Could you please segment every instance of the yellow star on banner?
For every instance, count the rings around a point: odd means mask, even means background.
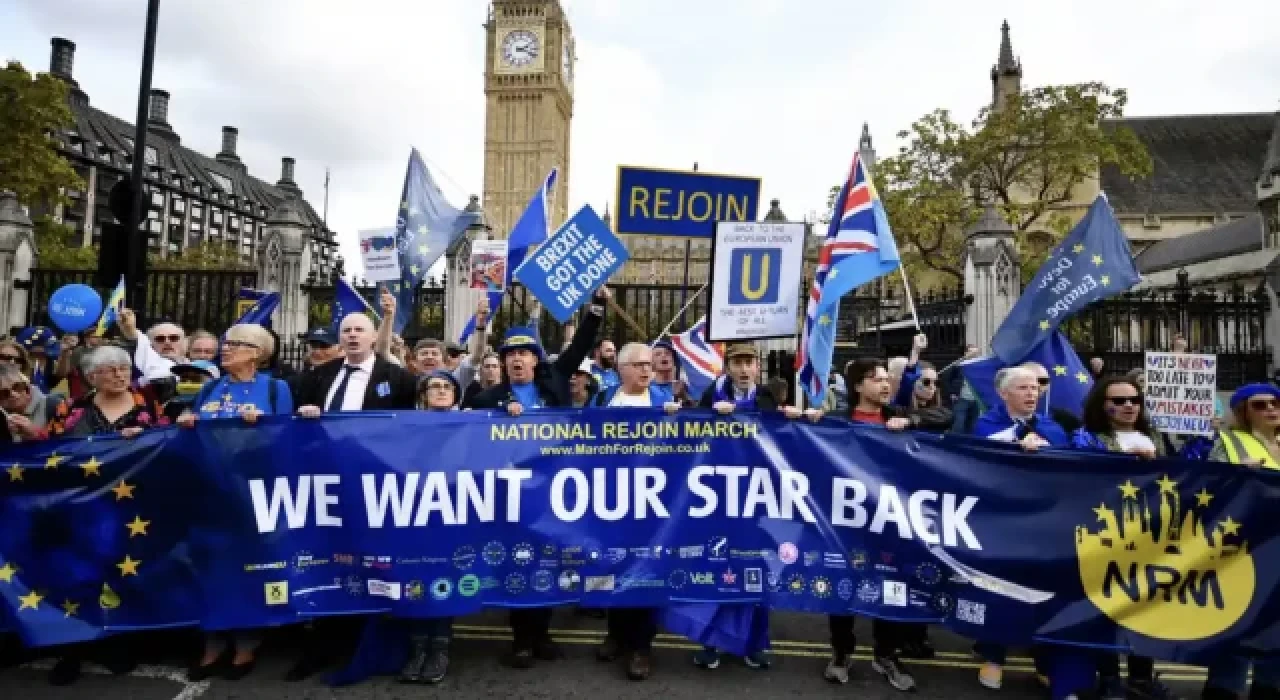
[[[57,469],[62,462],[66,461],[66,457],[55,454],[51,454],[46,460],[45,467],[47,469]]]
[[[17,464],[15,464],[6,470],[12,483],[13,482],[22,481],[23,477],[24,468]]]
[[[826,326],[831,324],[831,317],[827,314],[823,314],[818,320],[820,325]]]
[[[1082,244],[1078,243],[1073,246],[1073,252],[1077,254],[1082,253],[1086,247]]]
[[[1131,483],[1131,481],[1126,481],[1126,483],[1118,487],[1122,492],[1123,498],[1136,500],[1136,497],[1140,489]]]
[[[116,565],[121,571],[121,576],[137,575],[137,569],[141,562],[140,560],[133,560],[127,553],[126,556],[122,562]]]
[[[1100,284],[1105,287],[1110,285],[1110,277],[1107,275],[1102,275],[1100,278]]]
[[[1039,324],[1039,328],[1043,331],[1047,331],[1050,327],[1050,323],[1046,320],[1042,320]]]
[[[1229,515],[1217,525],[1222,529],[1224,535],[1238,535],[1240,530],[1241,524],[1237,522]]]
[[[130,485],[126,482],[122,480],[122,481],[110,490],[115,494],[117,502],[126,498],[133,499],[133,493],[136,487],[135,485]]]
[[[101,463],[96,460],[96,457],[91,457],[90,460],[79,465],[84,472],[84,476],[87,478],[90,476],[100,476],[100,471]]]
[[[64,617],[69,618],[77,615],[80,604],[65,599],[60,607],[64,612]]]
[[[1092,261],[1095,266],[1101,266],[1103,263],[1103,258],[1099,255],[1096,254],[1092,256]]]
[[[417,276],[419,273],[419,266],[415,264],[410,266],[410,270],[412,275]]]
[[[427,225],[419,225],[417,232],[419,235],[426,235],[429,231]]]
[[[1067,367],[1060,365],[1055,365],[1053,369],[1056,376],[1066,376],[1068,372]]]
[[[23,610],[28,609],[37,610],[40,603],[43,599],[42,595],[35,591],[32,591],[27,594],[18,598],[21,604],[19,610]]]
[[[1211,502],[1214,496],[1208,492],[1206,488],[1202,488],[1202,491],[1196,494],[1197,505],[1203,507],[1207,507]]]
[[[1159,485],[1162,493],[1167,493],[1172,494],[1176,493],[1176,489],[1177,483],[1169,478],[1167,474],[1162,476],[1157,482]]]
[[[1084,384],[1088,383],[1090,377],[1085,372],[1081,371],[1082,372],[1077,372],[1075,376],[1079,383]]]
[[[1113,516],[1115,514],[1104,503],[1093,509],[1099,521],[1105,521],[1109,516]]]
[[[140,518],[140,516],[135,516],[133,521],[124,525],[129,529],[131,538],[140,535],[144,536],[148,534],[146,529],[151,524],[150,521],[145,521]]]
[[[423,255],[427,254],[429,249],[427,245],[419,245],[418,250],[419,254]]]
[[[0,568],[0,582],[8,583],[12,583],[13,576],[19,571],[10,562],[5,562]]]

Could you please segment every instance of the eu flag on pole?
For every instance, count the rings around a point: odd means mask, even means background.
[[[453,207],[446,199],[415,148],[411,151],[397,215],[396,240],[401,259],[401,281],[388,283],[389,290],[397,296],[397,311],[393,329],[398,333],[402,332],[415,311],[413,307],[415,299],[414,291],[420,284],[427,271],[474,220],[474,215]]]
[[[237,309],[239,316],[235,324],[256,324],[271,329],[271,318],[281,301],[281,293],[245,288],[241,288],[238,296]]]
[[[820,253],[808,302],[804,329],[797,347],[796,367],[800,372],[799,379],[810,401],[817,406],[822,402],[827,386],[833,352],[839,299],[856,288],[893,271],[900,266],[899,255],[886,214],[866,166],[859,155],[855,155],[851,171],[836,200],[832,220]]]
[[[1085,398],[1093,385],[1092,377],[1069,341],[1061,331],[1056,331],[1031,350],[1019,363],[1032,362],[1038,363],[1047,370],[1050,380],[1046,398],[1039,407],[1040,412],[1047,414],[1050,408],[1064,410],[1080,416]],[[983,411],[1001,403],[994,382],[996,373],[1007,364],[997,357],[989,356],[962,363],[957,367],[979,402]]]
[[[124,307],[125,299],[125,278],[122,274],[119,282],[109,296],[96,326],[94,334],[99,337],[104,336],[111,324],[117,322],[121,311]]]
[[[331,311],[332,328],[336,334],[339,329],[343,318],[352,313],[366,313],[377,323],[381,323],[381,316],[375,309],[359,292],[354,289],[346,279],[339,278],[335,290],[335,296]]]
[[[1052,335],[1065,320],[1092,302],[1125,292],[1141,280],[1128,243],[1104,195],[1100,194],[1078,224],[1054,250],[1038,271],[992,339],[991,348],[994,354],[1007,364],[1019,363],[1039,343]]]
[[[508,238],[508,247],[505,288],[511,288],[512,274],[523,262],[531,247],[540,244],[547,239],[550,233],[550,198],[557,180],[558,170],[553,168],[540,188],[535,192],[526,209],[513,227]],[[489,297],[489,306],[492,313],[496,314],[503,297],[503,292],[490,292]],[[461,334],[459,343],[465,345],[471,334],[475,329],[475,318],[473,314]]]

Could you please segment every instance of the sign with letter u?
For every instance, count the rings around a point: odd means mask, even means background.
[[[713,343],[792,336],[797,332],[805,233],[803,224],[719,222],[713,242],[713,260],[710,308],[708,315],[708,337]]]

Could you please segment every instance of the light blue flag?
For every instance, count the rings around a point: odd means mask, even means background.
[[[544,242],[550,234],[550,198],[557,180],[558,170],[553,168],[540,188],[535,192],[526,209],[513,227],[508,238],[508,246],[505,288],[509,289],[512,283],[512,274],[523,262],[530,248]],[[490,292],[488,296],[491,316],[496,314],[501,304],[504,292]],[[465,345],[475,329],[475,318],[474,313],[460,335],[459,343]]]
[[[826,239],[821,250],[808,303],[806,323],[798,348],[796,366],[800,371],[800,381],[812,405],[820,405],[825,395],[833,355],[839,300],[858,287],[898,269],[900,265],[899,255],[886,214],[865,165],[856,154],[849,178],[840,191]]]

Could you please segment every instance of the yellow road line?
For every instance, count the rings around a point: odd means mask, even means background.
[[[784,640],[770,640],[773,655],[800,658],[829,658],[829,644],[815,642]],[[914,666],[978,669],[981,664],[970,653],[938,651],[935,659],[911,659],[907,662]],[[493,641],[511,641],[509,626],[458,625],[453,628],[461,633],[454,636],[463,639]],[[563,644],[588,645],[600,643],[605,635],[604,630],[580,629],[551,629],[554,641]],[[1204,669],[1178,664],[1159,663],[1155,666],[1160,670],[1162,679],[1172,681],[1203,681],[1206,676]],[[694,651],[703,648],[678,635],[658,634],[653,645],[657,648]],[[1034,674],[1034,662],[1031,658],[1009,656],[1004,667],[1007,672]],[[854,659],[870,661],[870,653],[862,652],[854,655]]]

